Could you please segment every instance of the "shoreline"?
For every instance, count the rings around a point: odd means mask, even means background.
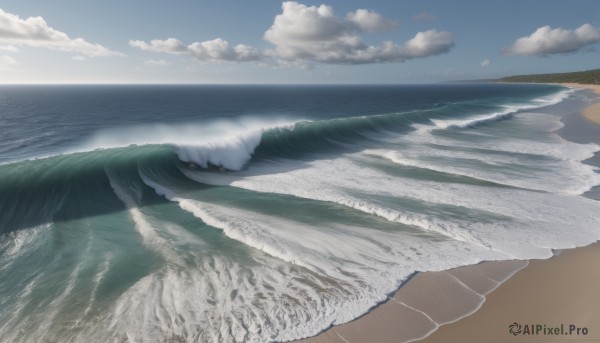
[[[582,112],[582,116],[592,123],[600,125],[600,102],[595,102],[595,103],[585,108]],[[600,85],[583,84],[573,83],[562,83],[559,85],[576,88],[590,90],[596,94],[600,95]]]
[[[508,280],[494,292],[490,293],[482,307],[475,313],[456,323],[442,326],[426,338],[417,342],[424,343],[463,342],[467,341],[501,343],[509,341],[520,342],[558,342],[575,341],[600,342],[600,296],[597,291],[600,280],[600,266],[597,262],[600,258],[600,244],[594,243],[587,246],[564,250],[552,258],[543,260],[530,260],[529,265]],[[567,327],[573,325],[581,329],[585,328],[587,334],[566,333],[561,335],[547,334],[527,335],[522,332],[516,335],[510,334],[509,329],[513,323],[523,326],[532,324],[555,328],[560,326]]]
[[[293,342],[299,343],[350,343],[371,342],[378,343],[419,342],[433,334],[442,327],[456,323],[477,312],[485,303],[486,297],[529,264],[528,260],[505,260],[501,261],[484,261],[474,265],[469,265],[441,271],[417,272],[386,300],[362,316],[350,322],[331,327],[315,336]]]
[[[410,342],[431,343],[460,342],[504,342],[508,340],[527,342],[559,342],[583,340],[591,342],[600,342],[600,293],[596,291],[600,282],[600,258],[600,243],[596,242],[586,246],[557,251],[552,258],[540,260],[485,261],[476,265],[466,266],[439,272],[418,272],[384,302],[353,321],[331,327],[315,336],[296,341],[300,343]],[[555,336],[545,335],[513,335],[508,332],[511,323],[544,325],[553,327],[574,325],[581,330],[585,328],[587,334]],[[582,124],[595,124],[600,133],[600,102],[596,102],[577,113],[580,128]],[[590,90],[600,95],[600,85],[568,84],[559,85]],[[445,311],[449,311],[456,317],[457,312],[462,314],[452,320]]]

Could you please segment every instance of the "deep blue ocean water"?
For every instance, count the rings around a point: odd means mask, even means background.
[[[581,104],[591,100],[583,93],[553,85],[451,84],[388,86],[0,86],[0,340],[12,342],[146,341],[233,342],[285,341],[313,335],[330,326],[354,319],[385,299],[416,271],[442,270],[487,260],[548,258],[554,249],[585,245],[600,239],[600,203],[580,195],[600,183],[594,167],[581,162],[600,150],[597,144],[576,144],[557,136],[561,115],[552,110],[559,104]]]

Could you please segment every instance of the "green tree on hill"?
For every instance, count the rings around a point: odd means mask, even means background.
[[[577,72],[543,74],[521,75],[505,77],[497,80],[500,82],[519,82],[542,83],[570,83],[593,84],[600,84],[600,69]]]

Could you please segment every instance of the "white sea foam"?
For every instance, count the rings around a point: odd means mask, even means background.
[[[74,327],[80,324],[82,320],[86,317],[92,308],[92,307],[96,301],[96,297],[98,289],[106,275],[109,270],[112,257],[112,253],[107,253],[103,261],[100,265],[96,274],[93,279],[93,286],[88,302],[88,304],[83,312],[83,316],[75,322],[73,326]]]
[[[551,256],[551,248],[565,248],[591,243],[600,236],[596,228],[600,219],[600,204],[596,201],[574,196],[512,189],[437,182],[392,176],[372,168],[360,165],[347,157],[360,158],[360,154],[346,157],[311,162],[291,171],[283,172],[274,171],[254,174],[250,171],[226,175],[211,173],[184,171],[189,177],[207,184],[226,184],[255,191],[295,195],[302,198],[333,202],[394,221],[439,233],[457,240],[487,247],[520,258],[538,258]],[[441,216],[444,212],[453,209],[459,214],[470,208],[478,213],[473,216]],[[402,203],[395,204],[393,198],[408,200],[410,207]],[[577,232],[565,231],[564,227],[573,227]],[[443,205],[452,207],[435,209]]]
[[[114,264],[111,256],[102,255],[102,262],[90,272],[84,272],[87,261],[77,261],[54,300],[49,300],[50,316],[38,320],[45,331],[67,305],[66,297],[76,294],[82,276],[90,274],[90,292],[85,294],[83,314],[89,314],[84,325],[76,321],[64,326],[78,329],[60,337],[67,341],[158,341],[247,342],[286,341],[315,334],[330,326],[354,319],[382,301],[415,271],[441,270],[486,260],[550,257],[553,249],[585,245],[600,238],[600,203],[576,195],[600,182],[592,167],[580,163],[598,150],[598,146],[569,143],[550,133],[559,125],[553,118],[519,113],[510,119],[533,130],[535,137],[502,137],[485,130],[451,130],[453,135],[439,135],[445,130],[421,124],[415,132],[399,135],[387,132],[380,147],[319,160],[252,163],[245,171],[217,173],[182,168],[183,173],[197,182],[242,188],[252,191],[288,195],[339,204],[334,205],[383,227],[322,220],[317,226],[314,221],[294,219],[203,199],[203,192],[177,188],[158,176],[140,173],[144,183],[173,202],[164,206],[189,212],[205,225],[194,223],[216,241],[209,244],[182,227],[156,216],[152,209],[141,208],[141,186],[107,170],[111,186],[124,207],[148,252],[163,257],[163,263],[107,301],[100,299],[98,290]],[[182,128],[125,130],[127,139],[108,135],[90,145],[99,147],[161,143],[176,145],[180,159],[202,165],[221,165],[231,170],[240,170],[259,143],[261,133],[273,123],[260,122],[256,127],[233,125]],[[42,336],[25,326],[15,329],[18,319],[0,327],[0,335],[12,340],[42,341]],[[15,240],[13,245],[1,243],[5,260],[18,257],[27,241]],[[32,279],[21,294],[28,297],[41,280]],[[411,304],[413,308],[437,324],[443,321]],[[445,178],[427,175],[427,170],[449,174]],[[459,280],[455,283],[468,291],[469,286]],[[466,180],[465,176],[498,184]],[[370,218],[364,213],[387,219]]]
[[[581,194],[600,183],[600,174],[595,173],[595,167],[583,164],[579,160],[560,159],[550,155],[548,159],[528,161],[517,154],[511,155],[504,155],[475,151],[446,150],[442,147],[434,148],[427,146],[417,146],[410,149],[394,150],[366,150],[363,154],[383,157],[398,164],[474,178],[510,186],[550,192],[560,192],[568,194]]]
[[[507,116],[508,115],[516,112],[519,110],[524,109],[525,106],[521,107],[517,106],[505,106],[503,110],[487,114],[479,115],[470,117],[466,119],[430,119],[437,127],[444,129],[453,128],[464,128],[492,120],[497,120]],[[533,108],[534,106],[529,107]]]
[[[253,254],[253,258],[269,268],[257,267],[253,268],[253,278],[264,282],[254,281],[248,289],[235,285],[243,282],[244,271],[235,266],[228,266],[222,270],[217,264],[209,271],[201,271],[215,277],[199,277],[193,281],[184,274],[169,277],[156,275],[140,283],[140,293],[152,295],[151,289],[164,282],[165,278],[177,283],[173,291],[186,295],[185,299],[197,299],[208,293],[220,308],[226,308],[235,319],[225,319],[218,333],[203,331],[205,341],[233,341],[243,336],[249,341],[261,341],[247,329],[252,325],[264,332],[270,332],[273,340],[285,340],[299,338],[319,332],[331,324],[339,324],[353,319],[381,301],[415,270],[443,270],[453,266],[476,263],[481,260],[505,259],[510,256],[480,246],[451,239],[427,240],[417,232],[408,230],[384,231],[370,228],[328,223],[317,226],[227,206],[218,205],[189,197],[182,191],[162,185],[142,174],[145,183],[210,226],[223,230],[225,235],[252,248],[277,258],[280,262]],[[129,302],[137,297],[127,296],[118,308],[115,317],[130,318],[129,309],[137,307]],[[157,300],[144,303],[148,312],[167,311],[163,305],[166,300],[163,293]],[[199,319],[214,316],[210,306],[203,305],[203,315],[197,310],[185,318]],[[238,281],[230,283],[222,280],[224,274],[238,275]],[[235,286],[236,302],[226,297],[232,290]],[[205,291],[214,287],[221,291],[221,295]],[[258,294],[269,294],[268,298],[257,299]],[[136,323],[135,327],[149,327],[144,323]],[[189,294],[198,289],[204,290],[201,294]],[[202,325],[203,330],[209,330],[210,325]],[[192,286],[197,281],[203,286]],[[268,315],[263,311],[269,307]],[[132,335],[143,335],[136,331]],[[175,332],[185,332],[176,328]]]
[[[181,265],[185,263],[178,254],[166,241],[161,235],[156,228],[146,217],[138,207],[135,197],[135,193],[140,191],[130,187],[129,192],[112,173],[106,170],[110,184],[116,194],[125,205],[129,214],[134,222],[136,228],[142,237],[143,241],[145,245],[158,253],[169,262]]]
[[[562,101],[575,91],[571,89],[566,89],[554,95],[544,97],[536,98],[525,104],[514,104],[504,105],[502,110],[493,113],[477,115],[462,119],[449,119],[445,120],[437,119],[432,119],[432,122],[438,127],[443,129],[454,128],[464,128],[486,122],[500,119],[512,114],[522,111],[541,108],[556,104]]]
[[[552,249],[583,245],[600,238],[597,227],[600,222],[600,203],[575,196],[456,184],[447,184],[389,176],[375,169],[362,166],[363,157],[359,154],[332,159],[299,164],[297,169],[255,165],[248,171],[224,174],[184,171],[189,177],[205,183],[240,187],[256,191],[289,194],[306,198],[334,202],[369,213],[373,213],[394,221],[401,221],[392,212],[403,213],[404,209],[394,209],[387,198],[377,198],[383,195],[393,198],[422,200],[430,210],[440,204],[455,206],[458,213],[470,209],[481,211],[469,219],[444,218],[442,211],[453,211],[447,207],[433,216],[422,215],[417,226],[445,234],[451,239],[436,239],[414,236],[405,231],[390,233],[371,229],[325,224],[315,228],[291,221],[197,200],[145,178],[147,184],[211,226],[222,229],[227,236],[284,261],[304,267],[316,273],[334,277],[348,285],[361,284],[361,294],[375,304],[378,292],[393,291],[393,279],[414,270],[444,270],[443,255],[453,262],[474,258],[484,260],[519,258],[546,258],[552,255]],[[355,302],[347,298],[344,304],[335,303],[328,313],[338,310],[347,314],[349,318],[369,309],[363,301]],[[337,314],[331,322],[342,323],[348,318]],[[314,328],[311,321],[304,326],[306,334]],[[322,311],[318,306],[312,305],[311,310]],[[409,208],[413,215],[418,213],[415,208]],[[498,216],[486,220],[486,214]],[[328,299],[327,294],[321,294],[321,298]]]
[[[115,128],[98,132],[89,140],[70,152],[79,152],[130,146],[135,145],[164,144],[175,146],[177,154],[182,161],[195,163],[205,168],[209,163],[218,166],[222,166],[231,170],[239,170],[247,163],[255,149],[259,145],[263,131],[274,129],[292,129],[294,124],[301,121],[297,119],[277,118],[264,119],[247,117],[233,120],[216,120],[207,122],[172,125],[159,124],[149,125],[144,125],[122,128]]]
[[[382,281],[375,274],[397,281],[411,271],[444,269],[442,261],[429,255],[437,249],[442,255],[450,253],[444,248],[448,243],[460,256],[448,257],[454,262],[472,258],[484,260],[517,258],[522,259],[551,257],[553,249],[568,248],[588,244],[600,238],[600,203],[576,195],[600,183],[594,168],[580,163],[600,149],[594,144],[583,145],[568,142],[552,133],[559,125],[553,116],[522,113],[512,118],[532,130],[537,130],[538,137],[504,139],[485,132],[476,132],[480,140],[475,144],[466,139],[458,139],[433,134],[430,130],[420,130],[394,138],[386,137],[387,143],[401,147],[371,150],[308,162],[255,163],[243,172],[214,173],[201,171],[181,170],[189,178],[206,184],[237,187],[260,192],[291,195],[313,200],[333,202],[366,213],[376,215],[435,235],[418,239],[408,234],[389,234],[374,230],[324,224],[317,229],[305,224],[205,202],[145,178],[146,183],[209,225],[222,230],[228,237],[283,261],[344,281],[345,285],[361,284],[367,301],[346,299],[343,305],[333,301],[325,317],[318,306],[312,305],[314,312],[306,318],[327,318],[326,323],[340,323],[367,310],[369,305],[377,302],[378,296],[392,290],[394,282]],[[372,154],[390,159],[390,168],[396,163],[518,187],[522,189],[436,180],[386,172],[373,163]],[[303,326],[305,334],[317,328],[310,321]],[[480,164],[471,166],[460,164],[461,160]]]
[[[53,294],[46,300],[45,311],[32,313],[15,326],[20,327],[19,340],[31,342],[42,342],[49,339],[54,341],[60,333],[50,330],[58,322],[64,321],[63,312],[70,302],[76,288],[82,281],[81,275],[86,266],[90,263],[91,257],[90,253],[93,240],[91,236],[87,236],[87,240],[81,256],[72,268],[66,279],[60,280],[51,291]],[[32,287],[28,292],[30,294],[34,286],[40,287],[36,277],[35,282],[30,283],[27,287]],[[41,271],[42,277],[47,277],[46,273]],[[20,303],[26,303],[25,298],[23,298]],[[21,337],[26,332],[26,338]],[[35,330],[32,330],[31,326],[35,326]]]
[[[43,243],[39,236],[51,229],[52,224],[43,224],[38,226],[19,230],[8,233],[0,240],[0,270],[1,270],[9,266],[11,262],[18,258],[23,253],[31,249],[39,248]]]
[[[565,194],[581,194],[600,183],[600,174],[596,173],[597,168],[580,162],[593,156],[600,148],[597,144],[580,144],[567,141],[553,132],[562,126],[559,117],[537,113],[519,113],[511,121],[519,125],[523,133],[499,133],[495,132],[466,130],[459,133],[462,140],[436,134],[424,127],[408,135],[390,135],[384,138],[390,149],[369,149],[363,153],[383,157],[399,164],[470,177],[512,186]],[[508,134],[512,137],[501,137]]]

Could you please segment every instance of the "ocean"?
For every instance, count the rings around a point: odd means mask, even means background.
[[[360,316],[385,300],[416,272],[444,270],[491,260],[549,258],[554,250],[586,245],[600,239],[600,202],[581,195],[600,184],[598,168],[582,162],[600,151],[599,144],[569,142],[556,133],[563,125],[560,118],[595,100],[589,93],[552,85],[502,84],[443,84],[383,86],[237,86],[147,85],[0,86],[0,340],[4,342],[282,342],[306,337]]]

